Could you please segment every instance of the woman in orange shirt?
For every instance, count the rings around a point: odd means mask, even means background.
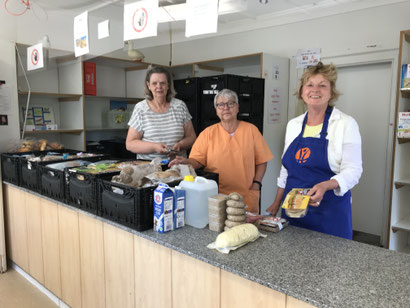
[[[267,166],[267,162],[273,158],[273,156],[263,137],[255,125],[250,123],[238,120],[237,117],[239,110],[239,106],[237,94],[233,90],[224,89],[217,94],[214,99],[214,104],[217,115],[221,121],[207,128],[200,133],[193,146],[188,159],[178,155],[174,160],[170,162],[170,166],[177,164],[190,164],[196,169],[204,167],[206,171],[219,173],[219,192],[226,194],[233,192],[237,192],[244,196],[244,201],[247,206],[247,211],[255,213],[259,213],[259,202],[261,185]]]

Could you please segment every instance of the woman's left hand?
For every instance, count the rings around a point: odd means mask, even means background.
[[[174,145],[171,149],[171,150],[179,152],[181,151],[181,146],[179,142],[175,143]]]
[[[319,206],[321,201],[322,201],[324,194],[329,190],[335,189],[339,187],[338,183],[336,180],[332,179],[327,181],[321,182],[313,186],[310,190],[307,195],[311,197],[309,203],[309,205],[314,206]]]

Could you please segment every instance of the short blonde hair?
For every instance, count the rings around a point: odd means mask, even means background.
[[[308,79],[313,76],[321,74],[326,79],[330,82],[331,88],[331,97],[328,103],[329,106],[334,106],[333,102],[334,103],[338,98],[341,94],[336,88],[337,72],[336,66],[333,64],[324,65],[321,61],[316,66],[312,66],[307,68],[303,74],[300,80],[300,85],[294,94],[298,97],[298,99],[304,102],[302,96],[303,90],[303,86],[307,83]]]

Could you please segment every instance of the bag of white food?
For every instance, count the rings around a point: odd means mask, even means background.
[[[243,246],[248,243],[254,241],[260,237],[266,237],[266,235],[261,234],[256,226],[250,223],[246,223],[234,227],[218,235],[215,241],[207,246],[208,248],[213,249],[217,249],[219,252],[227,254],[231,251]]]

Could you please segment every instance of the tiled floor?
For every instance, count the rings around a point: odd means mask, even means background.
[[[13,268],[9,267],[6,273],[0,274],[0,308],[54,308],[59,307],[55,303],[17,272]]]

